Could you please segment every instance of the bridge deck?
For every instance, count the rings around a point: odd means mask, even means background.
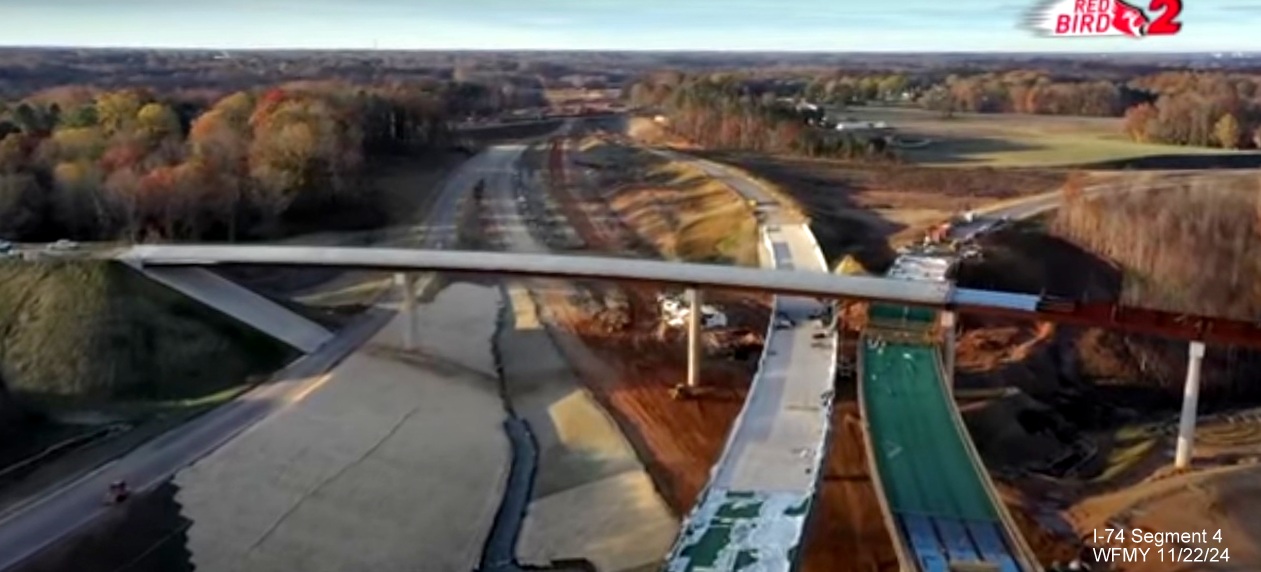
[[[949,378],[942,369],[938,346],[921,334],[935,328],[935,315],[874,304],[870,313],[883,324],[897,323],[894,329],[870,329],[864,334],[860,360],[860,392],[873,458],[889,514],[912,565],[922,572],[946,571],[953,562],[984,562],[996,565],[1001,572],[1020,572],[1022,544],[1008,532],[987,480],[969,450],[947,386]]]
[[[684,523],[684,531],[668,561],[668,570],[736,570],[756,564],[758,570],[789,570],[794,567],[818,481],[818,475],[826,450],[830,422],[837,341],[834,330],[824,327],[816,317],[826,306],[813,297],[776,296],[772,310],[792,323],[791,327],[768,330],[763,356],[742,410],[733,427],[725,449],[698,504]],[[765,264],[781,271],[826,272],[826,265],[808,228],[801,224],[763,229]]]

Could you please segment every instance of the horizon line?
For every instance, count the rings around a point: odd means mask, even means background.
[[[899,50],[865,49],[844,50],[830,49],[681,48],[574,48],[508,47],[494,48],[458,47],[440,48],[436,47],[414,48],[368,47],[320,47],[302,46],[280,47],[233,47],[114,45],[6,44],[0,42],[0,50],[43,50],[188,51],[238,52],[278,52],[293,51],[316,52],[420,52],[439,53],[462,52],[493,53],[564,53],[569,52],[592,53],[629,53],[791,55],[874,55],[919,55],[923,54],[946,55],[1028,55],[1129,57],[1232,54],[1261,56],[1261,50],[1213,49],[1194,49],[1175,51],[1102,51],[1070,50],[1060,51],[996,50]]]

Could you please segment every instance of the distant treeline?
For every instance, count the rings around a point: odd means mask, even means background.
[[[306,82],[262,90],[237,92],[207,106],[164,99],[140,88],[98,92],[82,88],[64,91],[56,98],[35,98],[0,105],[0,238],[38,240],[51,238],[161,240],[272,236],[293,216],[323,216],[331,227],[364,208],[372,210],[372,187],[365,182],[365,160],[375,155],[424,151],[446,143],[446,117],[460,110],[459,89],[433,91],[402,86],[378,87]]]
[[[879,104],[918,106],[948,115],[958,112],[983,113],[1015,113],[1074,116],[1125,117],[1123,132],[1135,141],[1184,145],[1236,148],[1261,148],[1261,75],[1239,73],[1172,71],[1147,74],[1128,79],[1074,77],[1037,70],[1014,70],[973,74],[842,72],[807,75],[788,73],[726,73],[719,76],[756,97],[763,96],[800,98],[813,103],[837,106]]]
[[[799,112],[778,101],[775,92],[757,90],[734,76],[721,74],[692,76],[680,73],[668,72],[653,75],[631,85],[628,93],[632,105],[657,109],[669,119],[668,130],[689,140],[712,149],[744,150],[818,157],[871,160],[891,160],[896,157],[881,138],[858,138],[835,132],[813,128],[807,124],[811,114]]]

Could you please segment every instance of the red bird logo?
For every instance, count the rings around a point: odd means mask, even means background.
[[[1149,20],[1143,10],[1122,0],[1113,0],[1112,28],[1128,36],[1137,38],[1145,36]]]

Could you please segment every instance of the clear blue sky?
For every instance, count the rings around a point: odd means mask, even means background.
[[[135,0],[0,0],[0,45],[61,46],[261,48],[370,48],[375,44],[382,49],[635,49],[881,51],[1261,51],[1261,0],[1185,0],[1180,36],[1134,40],[1115,38],[1037,39],[1017,25],[1036,0],[671,0]]]

